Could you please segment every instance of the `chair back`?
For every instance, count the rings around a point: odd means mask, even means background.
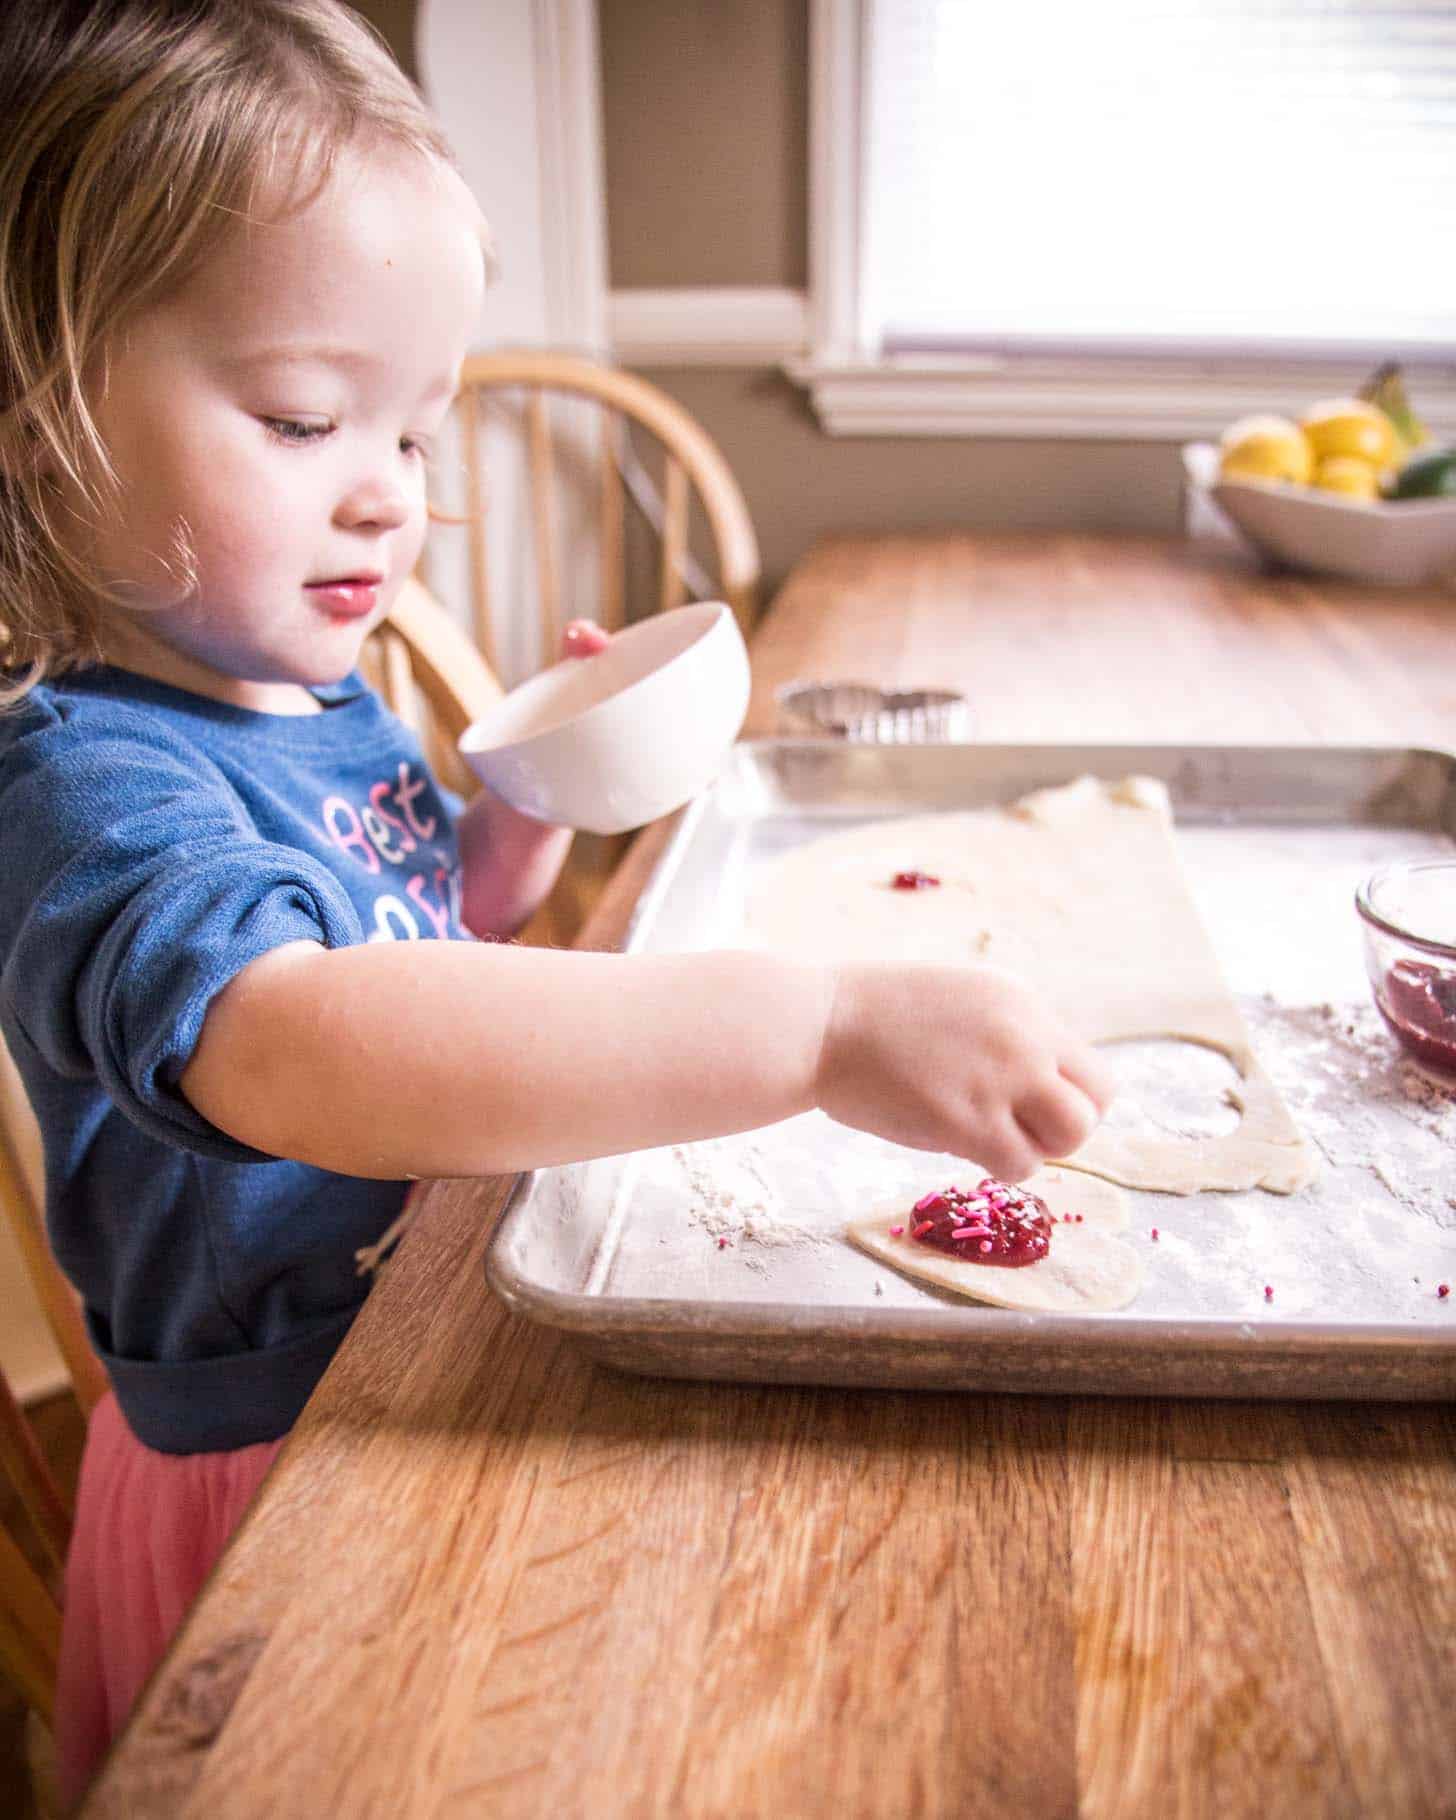
[[[0,1373],[0,1550],[0,1670],[47,1725],[52,1724],[61,1632],[60,1584],[71,1533],[72,1512],[48,1468],[33,1433],[4,1376]]]
[[[35,1295],[62,1356],[83,1414],[88,1415],[107,1388],[107,1377],[91,1345],[81,1313],[80,1299],[53,1259],[43,1223],[39,1135],[18,1074],[4,1046],[0,1042],[0,1217],[5,1218],[14,1234]]]
[[[619,629],[626,617],[626,505],[629,491],[661,537],[653,610],[672,608],[688,598],[689,536],[696,501],[713,550],[711,592],[731,604],[746,635],[755,621],[760,567],[757,543],[743,494],[718,446],[676,401],[641,377],[576,356],[536,350],[475,355],[466,360],[456,407],[464,448],[471,604],[475,637],[492,670],[501,670],[487,558],[487,516],[490,504],[481,434],[487,411],[501,412],[517,397],[525,445],[543,661],[554,663],[564,619],[557,539],[566,464],[553,434],[549,404],[553,395],[592,401],[599,407],[595,475],[577,475],[576,483],[593,489],[600,568],[598,619],[609,630]],[[659,482],[636,452],[640,436],[650,439],[652,458],[661,462]]]
[[[502,695],[502,687],[474,643],[418,580],[412,578],[402,589],[388,617],[373,632],[360,658],[364,675],[391,708],[419,736],[437,779],[467,799],[479,785],[455,747],[461,733]]]

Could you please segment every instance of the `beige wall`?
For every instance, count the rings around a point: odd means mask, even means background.
[[[614,287],[803,286],[807,278],[808,0],[599,0],[610,273]],[[803,393],[775,371],[696,369],[653,369],[647,375],[682,401],[719,441],[744,486],[762,546],[766,579],[772,587],[818,535],[838,529],[886,530],[937,525],[1174,531],[1178,525],[1179,471],[1175,445],[1017,440],[830,438],[820,433]],[[409,59],[414,0],[370,0],[362,8]]]
[[[772,588],[816,537],[836,531],[889,531],[932,527],[1171,531],[1177,524],[1180,480],[1175,452],[1162,445],[906,438],[828,438],[819,430],[803,391],[775,372],[654,369],[646,375],[677,397],[711,431],[743,486],[758,535],[766,580]]]
[[[806,287],[808,270],[806,193],[808,0],[756,0],[749,6],[717,0],[599,0],[610,274],[614,288],[735,285]]]
[[[372,25],[383,36],[401,65],[412,78],[419,80],[415,51],[415,34],[418,0],[345,0],[349,5]]]

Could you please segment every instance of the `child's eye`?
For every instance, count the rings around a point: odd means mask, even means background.
[[[428,459],[431,453],[431,445],[429,437],[408,435],[401,439],[400,445],[402,452],[417,455],[423,459]]]
[[[331,433],[333,426],[329,423],[281,418],[265,417],[261,420],[270,437],[282,443],[295,446],[308,444],[321,439]]]

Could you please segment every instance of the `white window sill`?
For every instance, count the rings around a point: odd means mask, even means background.
[[[785,371],[808,390],[822,429],[834,436],[886,436],[1104,439],[1177,442],[1214,435],[1240,414],[1269,411],[1296,417],[1318,398],[1349,393],[1365,376],[1349,366],[1293,362],[1230,371],[1171,360],[1013,358],[990,356],[857,361],[810,358],[787,363]],[[1456,378],[1449,369],[1411,370],[1405,376],[1416,409],[1438,437],[1449,439],[1456,429]]]
[[[798,291],[733,287],[720,289],[618,290],[608,303],[612,355],[623,364],[645,366],[779,367],[808,390],[822,429],[834,436],[866,436],[1184,441],[1215,435],[1237,416],[1261,411],[1296,416],[1319,398],[1350,393],[1375,361],[1294,359],[1223,363],[1168,357],[1034,355],[904,356],[881,360],[814,354],[811,301]],[[1410,364],[1404,369],[1414,406],[1439,439],[1456,439],[1456,367]]]

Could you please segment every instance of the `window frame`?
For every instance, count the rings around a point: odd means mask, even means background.
[[[1351,362],[1325,356],[1218,359],[1149,354],[883,356],[866,344],[862,322],[860,229],[864,186],[862,100],[871,0],[810,0],[809,345],[805,356],[786,362],[785,371],[808,390],[822,429],[833,435],[993,437],[1182,441],[1209,436],[1238,415],[1257,410],[1297,414],[1317,398],[1350,390]],[[1408,382],[1423,417],[1439,437],[1456,435],[1456,358],[1445,364],[1405,363]]]

